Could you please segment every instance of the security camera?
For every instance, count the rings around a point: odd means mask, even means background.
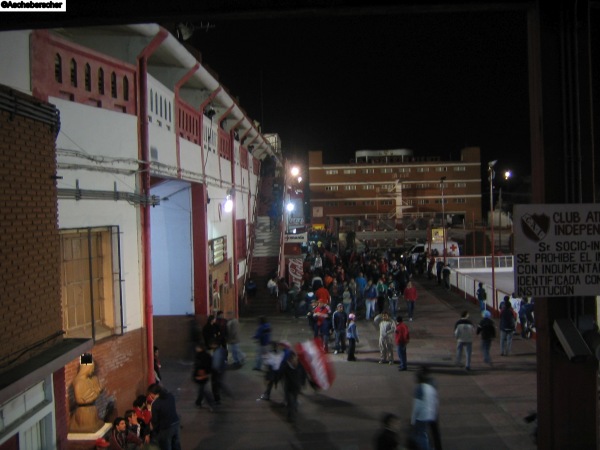
[[[565,317],[554,321],[553,328],[556,335],[568,358],[573,362],[581,362],[587,360],[587,358],[591,356],[591,352],[579,331],[573,322]]]

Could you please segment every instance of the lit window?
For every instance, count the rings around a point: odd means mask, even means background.
[[[334,170],[330,169],[325,171],[326,175],[334,175],[338,174],[338,170]]]
[[[356,190],[356,185],[346,185],[345,188],[345,190]]]
[[[426,172],[429,172],[429,167],[418,167],[417,166],[416,171],[420,173]]]
[[[464,166],[455,166],[454,169],[454,171],[466,171],[466,167]]]
[[[374,174],[375,170],[376,169],[370,168],[366,168],[368,169],[363,169],[363,173],[366,174]]]
[[[91,338],[98,340],[111,335],[122,333],[121,301],[119,239],[119,227],[104,227],[61,231],[60,239],[61,249],[61,273],[63,325],[66,337],[73,338]]]
[[[447,167],[443,166],[438,166],[434,169],[438,172],[445,172],[447,171]]]
[[[346,169],[342,172],[345,174],[356,174],[356,169]]]
[[[375,186],[372,184],[366,184],[368,185],[363,185],[363,190],[371,190],[375,189]]]
[[[336,191],[338,190],[338,186],[336,185],[332,185],[334,186],[326,186],[325,189],[327,191]]]
[[[454,183],[454,187],[457,188],[464,188],[466,187],[466,183],[464,182],[456,182],[458,183]]]
[[[393,169],[391,168],[382,168],[381,171],[381,173],[393,173]]]

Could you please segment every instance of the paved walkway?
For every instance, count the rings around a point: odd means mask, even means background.
[[[295,425],[286,422],[282,388],[274,390],[270,402],[257,400],[264,388],[264,373],[251,370],[256,348],[251,338],[256,327],[256,319],[241,319],[241,335],[247,338],[241,346],[249,361],[242,369],[228,371],[226,380],[235,395],[234,399],[225,397],[217,412],[195,408],[196,385],[191,381],[192,361],[162,361],[162,372],[166,387],[176,395],[182,420],[182,441],[184,450],[231,449],[371,449],[383,412],[393,412],[402,419],[401,442],[404,442],[409,423],[416,372],[420,365],[428,364],[438,385],[440,400],[440,424],[444,450],[480,450],[511,449],[526,450],[535,448],[530,437],[531,427],[522,419],[536,408],[536,367],[535,342],[514,337],[512,356],[501,358],[497,338],[492,345],[493,369],[483,363],[478,341],[474,344],[472,370],[468,372],[454,364],[455,345],[453,327],[462,310],[468,310],[474,323],[480,320],[478,308],[455,294],[444,290],[432,281],[421,279],[416,281],[419,294],[415,310],[415,320],[409,324],[411,339],[408,349],[409,371],[399,372],[395,366],[379,364],[377,332],[372,324],[362,320],[357,323],[361,341],[357,348],[357,362],[347,362],[344,355],[330,355],[336,369],[336,380],[329,390],[316,393],[307,387],[300,398],[299,416]],[[278,315],[270,318],[274,339],[295,342],[305,340],[311,336],[306,320]]]

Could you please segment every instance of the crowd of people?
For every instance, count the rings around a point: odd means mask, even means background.
[[[108,435],[108,439],[101,438],[96,441],[96,448],[107,448],[111,450],[129,450],[133,449],[156,450],[181,450],[180,429],[180,417],[176,407],[174,396],[162,385],[156,381],[148,387],[146,395],[139,395],[132,403],[131,408],[125,411],[124,415],[120,415],[113,420],[113,425]]]
[[[407,347],[410,341],[409,323],[418,320],[417,302],[419,297],[413,278],[418,276],[437,277],[439,284],[446,284],[445,265],[432,256],[414,260],[389,251],[382,254],[367,251],[360,255],[353,253],[343,258],[319,245],[314,245],[306,257],[302,282],[289,285],[285,279],[274,276],[269,280],[267,288],[279,311],[291,313],[297,318],[307,317],[312,335],[321,347],[321,352],[345,356],[348,361],[357,361],[356,346],[359,342],[359,320],[378,330],[379,363],[393,365],[397,357],[399,371],[407,371]],[[195,361],[192,379],[198,386],[196,405],[214,412],[225,396],[234,397],[225,380],[226,369],[241,367],[247,359],[240,349],[239,322],[234,318],[224,319],[222,311],[217,311],[195,335]],[[150,387],[147,395],[138,397],[124,416],[115,419],[110,441],[111,449],[151,448],[179,449],[179,421],[172,395],[159,383]],[[481,320],[474,324],[465,310],[454,326],[456,345],[456,364],[470,370],[474,336],[480,336],[484,364],[492,365],[491,348],[497,328],[500,336],[500,354],[507,357],[511,352],[512,338],[520,322],[523,337],[528,338],[533,327],[533,301],[506,296],[501,304],[498,327],[487,309],[485,288],[480,284],[476,294],[481,306]],[[304,386],[318,387],[300,361],[299,356],[288,342],[273,342],[271,325],[266,317],[260,317],[253,337],[256,343],[256,355],[252,368],[264,372],[266,388],[257,399],[269,402],[274,388],[281,384],[289,422],[295,422],[298,409],[298,395]],[[427,369],[423,368],[418,371],[413,403],[411,439],[416,448],[430,448],[429,436],[434,440],[435,448],[441,448],[437,416],[438,403],[436,386]],[[382,420],[382,429],[376,438],[376,448],[394,448],[398,443],[396,432],[398,417],[388,413]],[[161,379],[158,349],[155,347],[155,373],[157,381]],[[256,286],[253,281],[250,285],[251,296],[256,295]]]

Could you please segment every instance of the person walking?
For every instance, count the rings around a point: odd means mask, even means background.
[[[357,331],[355,320],[356,318],[355,314],[350,313],[348,317],[349,322],[346,331],[349,344],[348,348],[348,352],[347,361],[356,361],[355,352],[356,344],[359,343],[359,337]]]
[[[416,373],[417,383],[414,391],[412,412],[411,417],[415,442],[419,450],[430,450],[428,431],[428,427],[431,427],[435,445],[435,449],[441,449],[441,439],[439,434],[438,417],[439,400],[437,390],[430,376],[427,367],[423,367]]]
[[[393,343],[395,328],[395,322],[391,320],[387,312],[383,312],[380,317],[381,317],[378,325],[379,329],[379,339],[380,357],[379,364],[386,363],[392,365],[394,361],[393,352]]]
[[[279,307],[279,311],[283,313],[287,312],[288,306],[288,296],[290,288],[285,278],[281,277],[277,283],[278,297]]]
[[[287,408],[287,418],[290,423],[295,423],[298,411],[298,395],[305,383],[306,378],[306,374],[302,365],[299,363],[298,356],[295,352],[291,352],[287,360],[282,363],[281,374],[284,389],[285,401]]]
[[[514,334],[516,325],[515,322],[515,315],[511,305],[509,296],[504,296],[503,307],[500,313],[500,322],[499,326],[500,330],[501,348],[501,356],[509,356],[511,352],[513,334]]]
[[[483,361],[491,366],[492,362],[490,354],[491,345],[492,341],[496,336],[495,326],[493,321],[491,318],[491,313],[487,310],[483,312],[483,318],[478,325],[477,330],[477,335],[481,335],[481,341],[483,357]]]
[[[403,293],[403,295],[407,303],[409,322],[413,321],[415,303],[417,299],[417,292],[416,288],[412,282],[413,281],[409,281]]]
[[[202,407],[205,397],[207,401],[209,411],[213,412],[216,403],[210,385],[213,361],[212,357],[203,343],[196,344],[196,352],[195,357],[193,379],[196,384],[198,384],[198,390],[195,405],[198,407]]]
[[[442,269],[442,276],[445,289],[450,290],[451,286],[450,280],[451,274],[451,269],[448,263],[444,263],[444,265]]]
[[[347,315],[342,304],[341,303],[337,305],[337,310],[333,313],[333,327],[335,335],[335,347],[334,354],[343,353],[346,351],[346,335]]]
[[[375,285],[369,280],[365,289],[364,293],[364,297],[366,300],[366,320],[370,320],[371,318],[375,316],[375,312],[377,301],[377,290]]]
[[[318,335],[321,339],[323,351],[326,353],[329,351],[329,339],[330,333],[332,329],[331,314],[331,310],[328,304],[323,302],[322,300],[319,300],[319,305],[314,309],[313,315],[317,323]]]
[[[389,283],[388,288],[387,295],[388,299],[389,311],[392,317],[396,317],[397,313],[398,303],[398,292],[396,288],[396,283],[393,281]]]
[[[229,351],[232,356],[233,367],[238,367],[242,366],[245,362],[246,356],[240,349],[239,320],[234,317],[227,320],[227,343]]]
[[[486,309],[486,305],[487,295],[486,291],[481,282],[478,283],[478,288],[476,292],[476,295],[479,302],[481,312],[483,313]]]
[[[461,316],[461,318],[455,323],[454,332],[457,343],[456,358],[456,364],[459,365],[461,364],[463,350],[464,348],[466,356],[465,369],[470,370],[472,350],[473,333],[474,329],[472,322],[468,319],[469,315],[468,311],[464,311]]]
[[[259,319],[259,325],[253,337],[257,342],[258,346],[255,363],[253,370],[258,370],[259,372],[262,368],[264,355],[269,351],[269,345],[271,341],[271,327],[267,320],[263,315]]]
[[[395,330],[395,342],[399,359],[399,371],[407,371],[407,355],[406,351],[407,345],[410,340],[410,336],[408,327],[403,321],[403,316],[397,316],[397,324]]]

